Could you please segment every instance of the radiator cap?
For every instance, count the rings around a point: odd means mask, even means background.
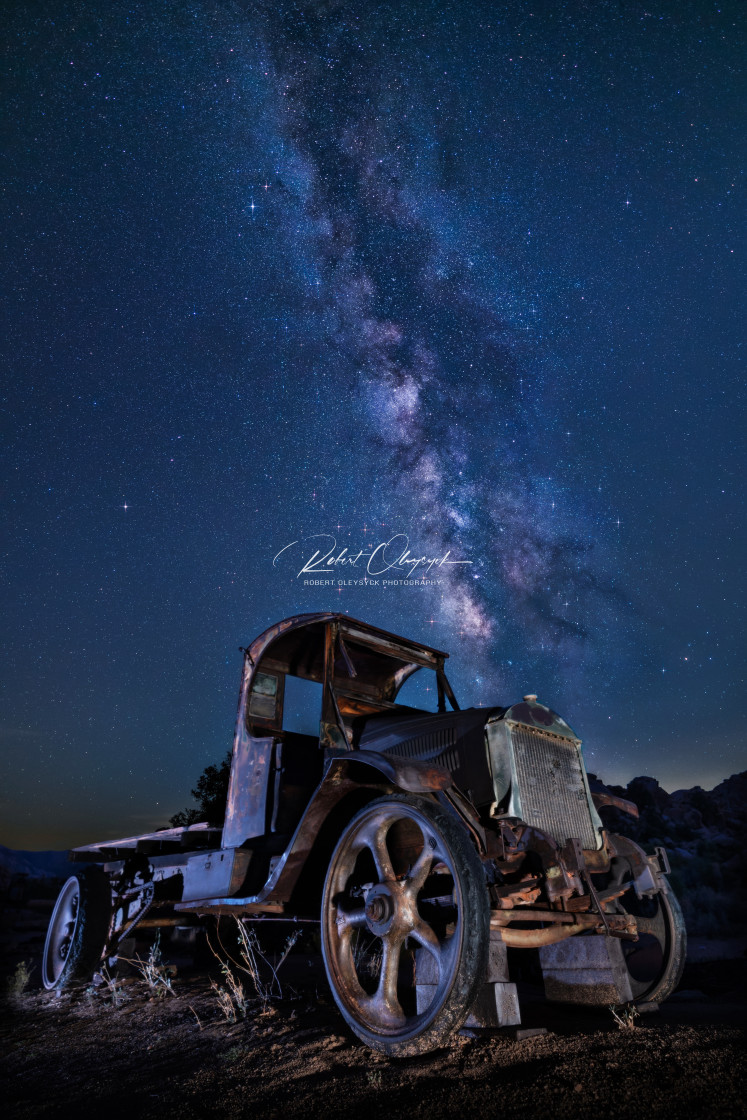
[[[537,694],[528,694],[523,696],[523,700],[528,703],[537,703]]]

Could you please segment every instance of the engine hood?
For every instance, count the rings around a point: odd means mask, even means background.
[[[367,719],[358,744],[361,750],[391,751],[403,756],[429,758],[432,750],[438,753],[446,745],[452,745],[475,728],[483,728],[486,722],[504,712],[504,708],[469,708],[469,709],[433,714],[427,713],[414,709],[378,715]]]
[[[493,799],[493,785],[488,764],[485,736],[485,723],[504,714],[505,708],[475,708],[435,714],[424,713],[413,709],[371,717],[366,721],[358,743],[359,749],[393,755],[401,758],[434,762],[450,771],[455,783],[476,805],[489,804]]]

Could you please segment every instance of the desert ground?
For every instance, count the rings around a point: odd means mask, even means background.
[[[382,1116],[389,1118],[459,1116],[509,1119],[536,1116],[680,1118],[718,1117],[722,1120],[744,1116],[746,959],[689,961],[679,989],[667,1003],[621,1028],[607,1008],[579,1009],[547,1003],[536,975],[519,981],[523,1026],[472,1036],[457,1035],[449,1047],[417,1059],[391,1060],[364,1047],[346,1028],[331,998],[312,938],[303,937],[278,972],[281,995],[261,1000],[247,978],[245,1014],[232,1023],[223,1012],[213,985],[225,982],[217,961],[209,957],[200,967],[165,943],[162,961],[174,965],[153,991],[136,969],[112,984],[55,995],[39,990],[37,959],[29,957],[33,971],[26,991],[12,993],[14,970],[6,976],[0,1068],[4,1114],[9,1120],[36,1120],[60,1116],[196,1120],[203,1117],[250,1118]],[[39,928],[27,947],[39,952]]]

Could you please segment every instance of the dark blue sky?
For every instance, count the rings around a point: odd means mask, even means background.
[[[273,621],[300,611],[336,608],[452,652],[450,675],[461,703],[508,703],[530,690],[559,710],[584,739],[588,767],[613,782],[653,773],[667,788],[714,783],[745,766],[744,733],[732,710],[742,682],[743,417],[744,9],[737,3],[134,4],[126,8],[93,2],[14,4],[5,51],[8,169],[4,211],[4,579],[1,841],[18,847],[59,846],[156,827],[187,802],[196,775],[230,746],[240,662],[237,650]],[[426,586],[308,588],[280,548],[321,532],[354,551],[405,533],[414,553],[471,560]]]

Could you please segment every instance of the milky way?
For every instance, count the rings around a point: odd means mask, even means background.
[[[502,309],[512,298],[475,277],[475,258],[497,261],[497,248],[476,239],[466,217],[461,232],[448,182],[449,151],[463,122],[438,121],[440,109],[448,115],[448,79],[425,100],[421,82],[408,79],[408,42],[387,43],[387,16],[373,12],[359,20],[325,9],[318,19],[271,18],[267,40],[281,97],[278,118],[296,174],[303,167],[306,252],[318,273],[317,306],[326,326],[328,343],[339,355],[337,391],[355,390],[369,438],[381,451],[389,520],[407,527],[434,554],[471,555],[478,560],[435,592],[436,606],[454,639],[465,638],[474,656],[523,646],[528,662],[546,653],[566,675],[575,660],[597,661],[600,632],[608,650],[611,618],[630,601],[614,587],[594,539],[588,511],[557,475],[563,471],[542,449],[556,426],[552,406],[557,394],[538,371],[540,361]],[[283,162],[272,191],[283,195]]]

